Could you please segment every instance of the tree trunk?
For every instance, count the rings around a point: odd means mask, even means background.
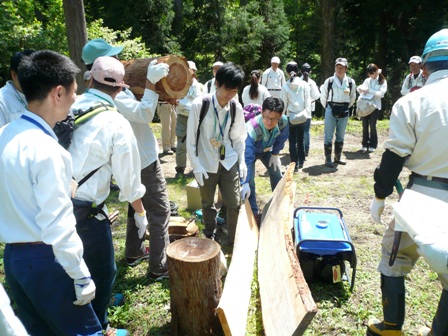
[[[63,0],[63,4],[65,16],[66,30],[70,57],[81,70],[77,77],[78,93],[81,93],[85,91],[85,86],[83,77],[86,67],[81,59],[82,49],[87,42],[87,32],[83,0]]]
[[[334,43],[335,35],[334,37],[335,15],[335,2],[332,0],[322,0],[321,3],[322,25],[322,56],[321,60],[322,78],[322,82],[327,78],[334,74]]]
[[[181,36],[182,34],[183,20],[183,1],[181,0],[174,0],[173,3],[174,11],[175,17],[174,15],[173,26],[173,36]]]
[[[222,292],[222,285],[220,271],[220,247],[218,243],[206,238],[185,238],[171,243],[167,249],[169,264],[171,309],[172,318],[171,323],[171,335],[212,335],[223,332],[217,316],[216,311]]]

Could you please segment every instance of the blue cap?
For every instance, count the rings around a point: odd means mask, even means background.
[[[100,39],[94,39],[90,41],[83,47],[82,54],[82,60],[88,65],[93,64],[96,59],[101,56],[114,56],[119,54],[123,50],[123,46],[114,47],[109,44],[103,39],[99,38]]]

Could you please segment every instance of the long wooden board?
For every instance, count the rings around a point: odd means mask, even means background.
[[[226,278],[222,296],[217,309],[217,313],[226,336],[233,335],[245,335],[248,309],[251,293],[251,284],[253,276],[255,256],[258,244],[258,228],[248,200],[246,200],[240,211],[239,216],[234,245],[232,258]]]
[[[267,212],[263,216],[260,232],[258,254],[258,276],[262,309],[263,321],[266,336],[281,336],[302,335],[318,310],[316,306],[302,272],[296,255],[291,232],[293,221],[293,210],[296,184],[293,180],[294,164],[291,164],[284,176],[275,189]]]

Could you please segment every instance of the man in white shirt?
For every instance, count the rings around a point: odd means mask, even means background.
[[[421,57],[417,56],[412,56],[409,61],[410,72],[405,78],[402,86],[401,93],[403,96],[420,88],[423,87],[426,81],[426,78],[423,73],[422,66],[422,61]]]
[[[124,89],[117,94],[114,101],[119,112],[129,121],[137,141],[141,164],[141,180],[146,189],[143,201],[149,224],[150,241],[149,252],[145,245],[145,237],[139,237],[134,218],[134,209],[130,205],[128,211],[125,255],[127,264],[132,267],[144,260],[149,258],[149,268],[148,277],[153,280],[159,280],[168,277],[168,267],[166,249],[169,244],[168,228],[171,210],[167,192],[166,183],[158,156],[159,148],[157,141],[149,124],[153,120],[159,96],[155,91],[155,85],[159,80],[168,75],[169,67],[166,63],[156,64],[157,60],[153,60],[148,67],[146,85],[143,96],[139,102],[130,90]],[[104,56],[115,56],[121,52],[124,47],[113,47],[102,39],[96,39],[88,42],[84,47],[82,53],[82,58],[88,69],[97,57]]]
[[[216,91],[215,78],[217,72],[223,64],[222,62],[218,61],[214,63],[212,67],[213,74],[213,78],[208,81],[204,84],[206,92],[207,93],[213,93]]]
[[[72,203],[70,199],[72,170],[71,156],[57,141],[53,128],[56,122],[65,118],[76,97],[76,74],[80,71],[69,58],[52,51],[35,51],[30,57],[24,57],[19,67],[19,81],[28,103],[23,115],[0,129],[0,188],[2,195],[0,206],[0,241],[5,243],[4,264],[6,279],[19,310],[19,317],[30,335],[102,335],[101,326],[90,303],[95,296],[95,286],[83,257],[83,244],[76,231]]]
[[[204,233],[207,238],[215,239],[217,224],[217,213],[214,203],[214,194],[218,185],[227,208],[226,217],[229,233],[229,241],[233,246],[240,206],[240,179],[245,182],[247,175],[247,169],[244,158],[246,133],[244,117],[241,105],[234,98],[243,84],[244,76],[243,70],[232,63],[226,63],[218,71],[216,75],[216,85],[217,89],[215,93],[196,98],[192,104],[187,127],[187,152],[196,179],[200,187],[202,202],[203,219],[205,224]],[[203,98],[209,100],[209,105],[201,125],[199,125],[201,108],[203,104]],[[231,111],[234,107],[234,117]]]
[[[284,73],[279,67],[280,61],[279,57],[275,56],[271,60],[271,67],[267,69],[263,72],[261,84],[267,88],[271,96],[280,97],[280,92],[282,88],[286,82],[285,78]]]
[[[94,280],[97,285],[97,293],[92,305],[104,330],[110,333],[108,324],[107,311],[117,271],[114,258],[114,250],[109,220],[107,214],[107,208],[104,203],[110,192],[109,186],[112,173],[120,189],[119,198],[120,202],[130,202],[135,212],[136,229],[139,229],[140,238],[144,236],[146,230],[147,222],[145,211],[141,198],[145,193],[145,187],[141,184],[140,175],[140,158],[135,137],[128,121],[117,111],[114,100],[117,94],[127,85],[122,81],[125,73],[123,65],[117,59],[107,56],[96,58],[91,70],[92,84],[89,90],[77,98],[72,108],[76,117],[77,111],[83,111],[100,106],[105,106],[106,110],[95,115],[79,125],[75,125],[75,129],[69,151],[72,156],[74,169],[73,177],[78,183],[90,173],[95,171],[85,183],[79,186],[73,201],[76,210],[88,207],[85,216],[77,218],[76,228],[83,242],[85,250],[84,257]]]
[[[11,58],[10,63],[10,73],[11,79],[0,90],[0,127],[18,118],[26,111],[27,103],[25,96],[22,91],[18,78],[18,67],[21,60],[24,56],[29,56],[34,50],[25,50],[20,52],[16,52]]]

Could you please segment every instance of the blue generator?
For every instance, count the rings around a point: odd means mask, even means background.
[[[350,291],[352,291],[355,283],[356,267],[357,262],[356,258],[355,249],[346,226],[341,210],[337,208],[304,206],[295,209],[294,214],[293,236],[296,248],[296,252],[305,278],[308,282],[318,279],[335,283],[346,279],[350,284]],[[351,279],[346,264],[346,262],[351,266]]]

